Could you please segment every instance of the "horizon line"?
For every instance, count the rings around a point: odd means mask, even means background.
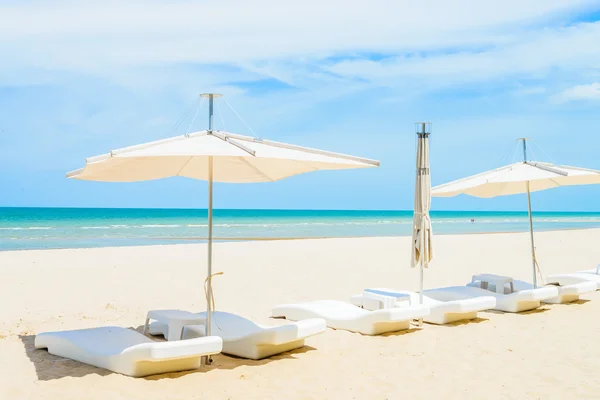
[[[85,209],[108,210],[170,210],[193,211],[208,211],[208,208],[191,208],[169,207],[94,207],[72,206],[0,206],[0,209]],[[213,211],[305,211],[329,211],[352,212],[359,212],[363,211],[374,212],[412,212],[412,209],[321,209],[317,208],[313,209],[287,208],[214,208]],[[527,213],[527,210],[476,210],[445,209],[441,210],[430,210],[430,212],[478,212],[501,213],[511,212],[518,213]],[[534,210],[533,214],[546,212],[553,213],[600,213],[600,210],[596,211],[566,210]]]

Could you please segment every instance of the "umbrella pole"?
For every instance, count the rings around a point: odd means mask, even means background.
[[[419,295],[419,304],[423,306],[423,291],[424,271],[424,267],[422,262],[420,262],[420,274]],[[418,326],[421,327],[423,326],[423,318],[419,318],[418,321]]]
[[[419,291],[419,301],[422,306],[423,303],[423,289],[424,271],[423,265],[424,264],[420,263],[420,272]]]
[[[213,211],[213,157],[210,155],[209,161],[208,198],[208,248],[207,265],[208,263],[206,286],[207,313],[205,329],[205,336],[211,336],[212,305],[212,240],[213,235],[212,231],[213,225],[212,219]],[[202,365],[210,365],[212,362],[211,356],[202,356]]]
[[[533,284],[534,288],[537,288],[537,282],[536,263],[535,250],[534,239],[532,219],[531,201],[530,188],[530,182],[528,181],[526,182],[527,194],[528,205],[529,227],[530,235],[531,253],[532,257],[533,277]]]
[[[536,265],[535,250],[533,229],[532,216],[531,202],[530,185],[530,181],[527,181],[526,183],[528,206],[529,227],[530,235],[531,253],[532,257],[533,277],[533,284],[534,288],[537,288],[537,280]],[[527,164],[527,146],[526,144],[527,138],[522,138],[518,139],[521,140],[523,145],[523,162]]]
[[[209,196],[208,203],[208,267],[207,274],[208,278],[207,285],[208,296],[207,303],[207,315],[206,336],[210,336],[211,332],[212,302],[211,304],[212,296],[212,259],[213,225],[213,159],[212,155],[209,159],[209,166],[208,195]]]
[[[212,259],[213,225],[213,157],[209,155],[208,166],[208,239],[207,262],[207,279],[206,286],[207,314],[205,330],[205,336],[211,336],[212,312]],[[213,108],[214,94],[208,94],[209,100],[209,132],[212,132],[213,112]],[[213,362],[209,355],[203,358],[206,365],[210,365]]]

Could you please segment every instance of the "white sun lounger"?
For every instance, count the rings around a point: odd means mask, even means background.
[[[257,360],[304,346],[305,338],[324,332],[326,328],[325,321],[321,319],[312,319],[281,326],[273,326],[269,327],[263,326],[241,316],[225,312],[215,311],[212,315],[211,326],[212,324],[211,334],[222,338],[223,342],[222,352],[239,357]],[[150,324],[149,333],[153,335],[162,335],[166,337],[169,331],[169,323],[168,312],[160,312],[165,318]],[[183,340],[204,336],[205,325],[186,325],[183,329]],[[205,319],[206,313],[197,313],[200,318]]]
[[[543,287],[553,287],[557,289],[558,296],[542,300],[542,302],[552,304],[561,304],[573,302],[579,300],[581,295],[586,293],[595,291],[597,289],[597,285],[593,282],[580,282],[562,286],[559,282],[553,282],[549,279],[548,285]],[[515,292],[529,290],[534,290],[533,284],[519,280],[513,280],[512,284]],[[489,283],[488,290],[492,291],[496,291],[496,287],[493,283]],[[506,294],[510,294],[510,288],[505,285],[504,290]],[[479,288],[480,282],[477,281],[471,284]]]
[[[342,301],[330,300],[322,300],[302,303],[281,305],[274,307],[272,311],[272,316],[277,318],[281,317],[297,321],[312,318],[323,318],[326,322],[328,327],[335,329],[347,330],[352,332],[356,332],[366,335],[376,335],[384,333],[405,330],[410,327],[410,321],[428,315],[430,311],[429,307],[419,305],[408,307],[369,311]]]
[[[465,299],[446,301],[440,301],[427,296],[427,291],[423,291],[423,305],[430,307],[431,313],[423,317],[423,321],[434,324],[447,324],[453,322],[464,320],[469,320],[477,318],[478,312],[496,307],[496,299],[492,296],[487,296]],[[420,304],[419,294],[417,292],[377,288],[379,289],[366,289],[362,294],[351,297],[352,304],[370,310],[375,310],[396,307],[406,307],[407,305]]]
[[[579,271],[577,272],[584,273],[588,273],[598,275],[600,275],[600,266],[599,264],[597,268]]]
[[[493,309],[506,312],[519,312],[531,310],[540,307],[541,301],[558,296],[558,290],[554,287],[548,287],[531,290],[520,291],[509,294],[500,294],[476,287],[468,286],[453,286],[444,288],[432,289],[426,291],[428,297],[441,301],[449,301],[492,296],[496,299],[496,305]]]
[[[87,329],[55,332],[39,333],[35,338],[35,348],[47,348],[49,353],[58,356],[71,359],[126,375],[136,377],[179,371],[195,369],[201,365],[201,357],[221,352],[223,342],[220,337],[211,336],[188,341],[172,342],[155,342],[143,335],[133,330],[112,326]]]
[[[548,282],[558,283],[559,285],[564,286],[575,284],[583,282],[591,282],[595,283],[598,289],[600,289],[600,276],[586,271],[587,272],[580,272],[560,274],[549,275],[547,278]]]

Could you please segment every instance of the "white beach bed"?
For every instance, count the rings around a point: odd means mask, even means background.
[[[600,266],[599,264],[597,268],[579,271],[577,272],[584,273],[588,273],[596,275],[600,275]]]
[[[260,359],[304,346],[305,338],[324,332],[326,328],[325,321],[321,319],[313,319],[289,324],[282,326],[263,326],[241,316],[225,312],[216,311],[212,313],[211,327],[211,334],[220,337],[223,341],[223,353],[250,359]],[[150,324],[149,334],[167,336],[170,329],[169,324],[173,322],[177,325],[177,318],[170,320],[168,311],[179,312],[178,310],[161,311],[162,319]],[[205,325],[191,324],[183,327],[182,340],[191,339],[204,336],[205,332]],[[202,312],[194,315],[205,321],[206,313]]]
[[[560,274],[555,274],[547,276],[547,281],[553,283],[557,283],[562,286],[572,285],[583,282],[592,282],[596,284],[597,290],[600,289],[600,275],[585,271],[580,272]]]
[[[50,354],[71,359],[133,377],[139,377],[156,374],[195,369],[201,365],[201,357],[219,353],[222,348],[222,341],[220,337],[211,336],[188,341],[174,342],[155,342],[136,331],[114,326],[87,329],[55,332],[39,333],[35,338],[35,348],[47,348]]]
[[[543,300],[541,302],[552,304],[562,304],[577,301],[582,294],[595,291],[597,289],[597,285],[593,282],[579,282],[561,286],[559,282],[553,282],[549,280],[547,285],[543,288],[552,287],[557,289],[557,296]],[[512,280],[513,288],[515,292],[520,292],[528,290],[534,290],[534,286],[531,283],[519,280]],[[488,290],[492,291],[496,291],[496,286],[492,283],[488,285]],[[505,294],[511,294],[511,289],[505,285],[504,290]],[[480,288],[480,282],[478,281],[469,284]]]
[[[476,287],[470,286],[454,286],[427,290],[426,293],[428,297],[440,301],[449,301],[478,298],[491,296],[496,299],[496,305],[493,309],[506,312],[519,312],[531,310],[540,307],[541,301],[558,296],[558,290],[554,287],[550,287],[521,291],[508,294],[500,294]]]
[[[423,305],[430,307],[430,314],[423,317],[423,321],[434,324],[447,324],[453,322],[464,320],[469,320],[477,318],[478,312],[496,307],[496,299],[492,296],[484,296],[472,298],[456,300],[444,301],[437,300],[427,296],[427,291],[423,291]],[[404,307],[417,304],[420,304],[419,293],[410,291],[377,288],[375,289],[365,289],[363,293],[359,295],[352,296],[351,303],[368,310],[374,310],[398,307]]]
[[[333,300],[321,300],[303,303],[279,305],[273,308],[272,316],[277,318],[281,317],[297,321],[313,318],[322,318],[326,321],[327,327],[355,332],[367,335],[375,335],[409,329],[411,320],[424,317],[430,313],[429,307],[418,305],[408,307],[369,311],[346,302]]]

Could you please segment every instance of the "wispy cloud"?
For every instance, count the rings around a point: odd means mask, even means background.
[[[577,85],[567,89],[558,94],[555,98],[558,102],[563,102],[587,100],[600,101],[600,83],[596,81],[596,83]]]
[[[375,61],[367,59],[337,62],[331,65],[328,69],[338,75],[366,80],[385,85],[404,82],[417,79],[427,81],[431,85],[444,86],[523,76],[540,78],[550,73],[556,73],[556,69],[567,71],[577,71],[595,67],[600,61],[600,53],[597,46],[600,41],[600,23],[581,23],[569,27],[519,32],[502,43],[481,51],[477,49],[463,49],[443,54],[406,54],[379,61]]]
[[[542,95],[547,93],[547,89],[545,87],[535,86],[523,86],[523,85],[519,88],[517,89],[512,93],[516,96],[525,96]]]
[[[430,79],[433,84],[472,82],[509,76],[520,73],[543,73],[550,68],[584,67],[599,60],[595,45],[600,39],[600,24],[582,23],[562,28],[573,16],[598,4],[592,0],[533,0],[524,2],[515,0],[484,2],[468,0],[450,2],[439,0],[426,2],[374,0],[369,2],[321,1],[286,2],[269,0],[202,2],[178,0],[166,2],[73,2],[69,1],[16,3],[0,6],[0,55],[4,61],[0,69],[5,77],[19,76],[22,82],[52,79],[60,70],[109,77],[123,83],[140,81],[149,71],[155,76],[158,69],[175,65],[205,65],[211,80],[226,85],[232,74],[247,74],[249,79],[268,77],[299,88],[322,88],[324,84],[336,86],[361,83],[376,85],[390,85],[416,79]],[[165,80],[178,78],[172,75]]]

